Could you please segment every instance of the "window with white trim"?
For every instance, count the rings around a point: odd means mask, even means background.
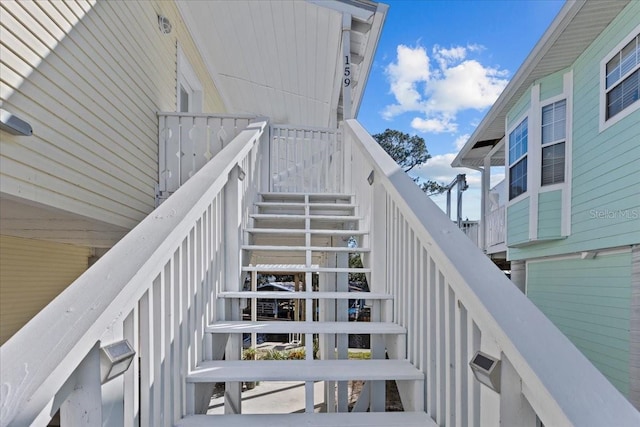
[[[202,86],[195,72],[180,45],[178,45],[177,54],[177,76],[176,111],[181,112],[193,112],[198,113],[203,111],[203,91]]]
[[[605,121],[612,118],[640,100],[640,34],[636,34],[621,50],[617,52],[606,62],[605,71],[606,75],[605,80]]]
[[[562,100],[543,107],[541,121],[542,148],[541,169],[541,184],[542,186],[565,182],[565,152],[566,130],[566,100]]]
[[[509,200],[511,200],[527,191],[527,164],[528,142],[528,120],[526,117],[509,135]]]

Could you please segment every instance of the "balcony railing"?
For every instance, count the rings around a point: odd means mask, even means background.
[[[271,129],[271,189],[275,192],[300,192],[317,193],[321,192],[340,193],[343,189],[344,161],[345,157],[341,134],[337,129],[307,128],[301,128],[279,125],[274,125]]]
[[[159,180],[157,192],[157,205],[173,193],[217,154],[245,128],[255,116],[245,115],[221,115],[167,112],[162,112],[158,114],[159,136]]]
[[[485,216],[486,224],[485,228],[486,234],[486,243],[487,249],[497,245],[504,244],[505,242],[505,211],[506,207],[503,205]]]

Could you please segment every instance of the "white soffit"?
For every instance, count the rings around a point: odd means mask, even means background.
[[[338,106],[341,63],[342,11],[331,7],[335,2],[279,1],[253,1],[249,0],[221,1],[190,1],[177,1],[181,13],[225,102],[230,113],[246,113],[266,116],[276,123],[326,127],[334,124]],[[367,66],[372,61],[373,51],[365,39],[360,55],[369,55]],[[372,17],[374,13],[364,10],[359,15],[367,14]]]
[[[475,145],[483,145],[490,141],[499,141],[505,134],[505,119],[508,112],[536,80],[571,66],[584,51],[627,5],[630,0],[604,1],[568,0],[507,86],[452,163],[453,167],[464,166],[482,166],[481,155]]]

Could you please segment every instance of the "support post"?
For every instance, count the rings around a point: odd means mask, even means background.
[[[535,427],[537,422],[536,414],[522,392],[522,384],[521,379],[513,366],[502,352],[501,358],[500,411],[500,425],[519,427]]]
[[[229,178],[224,190],[224,237],[226,253],[225,272],[225,290],[230,291],[240,291],[241,283],[241,213],[240,205],[241,199],[241,188],[238,177],[238,168],[234,167],[229,174]],[[242,382],[226,382],[225,387],[225,414],[236,414],[241,413],[241,398]],[[230,334],[225,351],[225,360],[241,360],[242,334]],[[227,308],[227,320],[242,320],[239,300],[229,300]]]
[[[343,106],[343,121],[352,118],[351,94],[352,78],[351,47],[350,35],[351,27],[351,15],[347,13],[343,13],[342,37],[343,57],[343,77],[342,84]]]
[[[371,187],[371,196],[372,204],[371,208],[370,233],[368,246],[371,251],[367,265],[372,269],[368,279],[369,291],[378,293],[386,292],[387,270],[386,260],[387,246],[387,195],[381,183],[375,183]],[[386,405],[386,381],[370,381],[370,411],[375,412],[384,412]],[[379,334],[372,334],[370,341],[371,359],[385,359],[386,349],[384,336]],[[386,321],[386,313],[383,313],[383,306],[387,306],[384,301],[375,301],[372,306],[371,321]]]
[[[65,426],[102,427],[102,403],[100,369],[100,346],[99,341],[89,352],[85,358],[76,369],[72,375],[75,377],[75,384],[72,390],[60,407],[60,415],[61,425]]]

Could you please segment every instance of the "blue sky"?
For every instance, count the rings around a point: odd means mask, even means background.
[[[515,73],[562,7],[564,0],[426,0],[383,1],[390,6],[358,116],[359,120],[370,133],[375,134],[390,128],[423,137],[433,158],[415,172],[419,176],[448,183],[459,173],[466,173],[470,188],[463,196],[463,216],[472,219],[479,219],[480,199],[480,173],[466,169],[454,169],[449,166],[455,155],[478,124],[509,80]],[[504,178],[502,169],[492,170],[492,185]],[[445,196],[433,196],[433,200],[444,209]]]

